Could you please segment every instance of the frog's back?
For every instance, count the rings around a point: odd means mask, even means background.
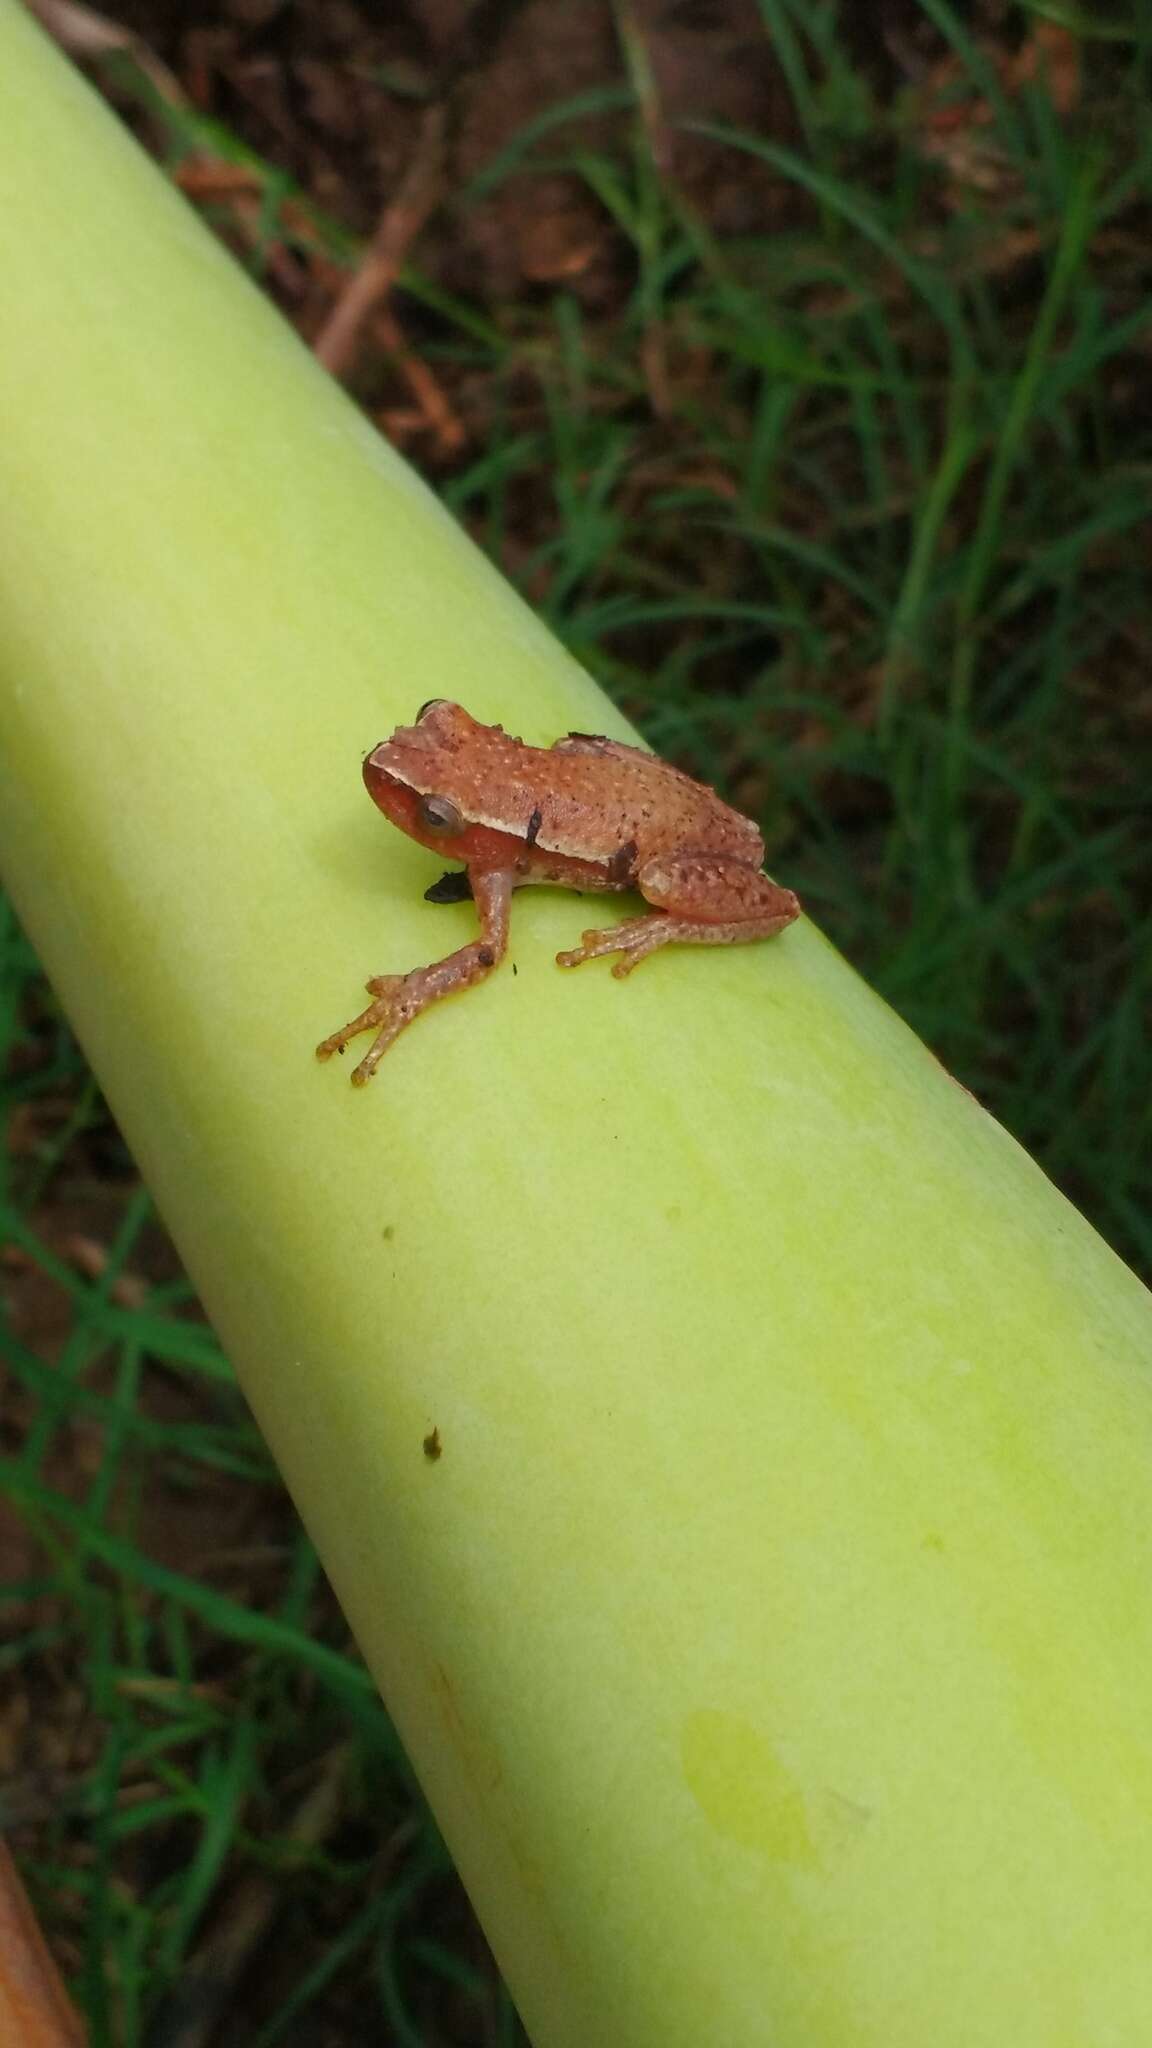
[[[759,865],[764,847],[757,827],[705,786],[648,752],[599,735],[570,734],[547,749],[530,746],[496,726],[483,726],[454,704],[432,708],[414,727],[399,730],[381,754],[412,789],[449,800],[469,822],[522,839],[527,847],[583,862],[610,861],[628,848],[631,866],[651,855],[674,849],[703,849],[731,853]]]
[[[588,793],[595,788],[597,804],[606,821],[611,816],[611,837],[615,846],[635,842],[641,858],[671,849],[700,848],[728,852],[759,863],[765,850],[757,825],[723,801],[715,791],[645,750],[597,735],[570,734],[547,752],[555,764],[557,785]]]

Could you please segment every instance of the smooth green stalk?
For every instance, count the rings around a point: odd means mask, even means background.
[[[659,957],[623,988],[594,967],[566,977],[551,962],[585,920],[576,899],[540,892],[515,905],[512,971],[419,1021],[362,1094],[310,1049],[352,1007],[365,974],[417,964],[462,941],[471,912],[421,901],[436,864],[376,818],[359,787],[360,754],[429,696],[448,694],[534,738],[621,722],[279,323],[10,0],[0,3],[0,861],[308,1521],[540,2047],[1071,2048],[1142,2040],[1152,2028],[1152,1570],[1152,1323],[1147,1295],[1019,1150],[807,925],[747,951]]]

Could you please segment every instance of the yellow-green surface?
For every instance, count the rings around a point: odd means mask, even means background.
[[[625,730],[593,689],[310,361],[14,5],[0,2],[0,864],[232,1355],[394,1713],[539,2048],[1132,2048],[1152,2035],[1152,1319],[1146,1294],[1028,1161],[805,924],[761,948],[657,957],[622,987],[600,965],[565,976],[551,962],[597,907],[540,891],[515,902],[511,970],[417,1022],[363,1093],[310,1048],[357,1005],[366,974],[417,965],[467,936],[473,913],[420,900],[437,864],[376,817],[358,781],[361,753],[434,694],[544,741],[570,726]]]

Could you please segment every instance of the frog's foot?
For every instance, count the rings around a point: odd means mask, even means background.
[[[581,947],[557,955],[558,964],[569,967],[614,952],[622,956],[613,969],[615,978],[624,978],[646,955],[670,943],[722,946],[748,943],[776,935],[799,915],[797,897],[741,858],[711,851],[687,849],[648,858],[637,871],[636,882],[652,908],[649,914],[623,922],[614,928],[583,932]]]
[[[664,945],[692,937],[695,929],[688,921],[672,917],[663,911],[625,921],[615,927],[583,931],[580,947],[556,955],[557,965],[574,967],[586,961],[616,953],[622,956],[612,969],[615,978],[625,978],[643,958]]]
[[[366,984],[367,990],[375,999],[363,1012],[316,1046],[316,1057],[322,1061],[343,1050],[353,1039],[371,1030],[377,1034],[368,1052],[350,1076],[354,1085],[363,1086],[371,1077],[384,1053],[405,1026],[423,1005],[418,999],[405,1002],[403,992],[407,983],[417,981],[420,975],[418,970],[415,974],[375,977]]]
[[[407,1025],[435,1001],[484,978],[496,963],[495,950],[479,940],[442,960],[404,975],[389,975],[372,978],[365,986],[375,1000],[362,1013],[316,1047],[317,1058],[326,1060],[360,1034],[375,1030],[376,1035],[368,1051],[349,1077],[355,1086],[363,1086],[370,1080],[383,1056]]]
[[[377,1033],[369,1049],[350,1077],[354,1085],[362,1086],[370,1080],[385,1052],[411,1021],[434,1002],[483,980],[503,958],[507,945],[512,875],[501,870],[473,874],[472,889],[482,924],[479,938],[439,961],[405,974],[376,976],[365,984],[373,1002],[355,1018],[316,1047],[317,1059],[327,1060],[359,1035],[371,1031]]]
[[[706,920],[660,911],[624,922],[613,928],[584,931],[580,947],[557,955],[557,963],[568,968],[618,951],[622,957],[611,969],[615,978],[625,978],[642,959],[661,947],[672,943],[721,946],[742,944],[774,936],[794,920],[799,906],[790,892],[777,891],[772,913],[736,920]]]

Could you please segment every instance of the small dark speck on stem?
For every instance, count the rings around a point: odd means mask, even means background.
[[[425,1458],[430,1462],[434,1462],[442,1456],[442,1444],[438,1427],[434,1427],[423,1439],[423,1450]]]

